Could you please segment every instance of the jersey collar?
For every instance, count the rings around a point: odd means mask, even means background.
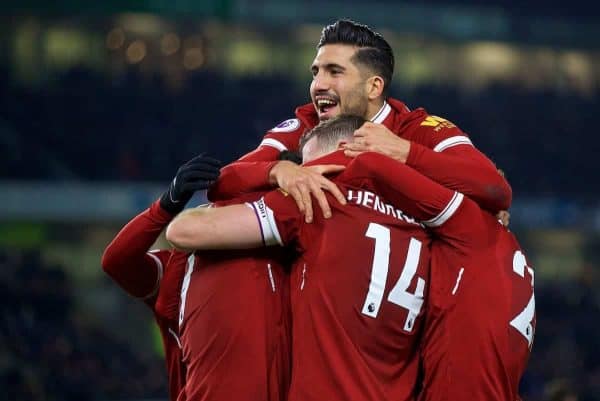
[[[319,122],[317,113],[312,102],[304,105],[297,107],[295,111],[296,116],[309,130],[316,126]]]
[[[388,104],[386,100],[384,100],[384,103],[378,112],[372,117],[370,121],[374,123],[378,123],[381,124],[387,118],[390,113],[392,109],[390,105]]]
[[[319,124],[318,116],[314,107],[313,103],[309,103],[304,105],[297,107],[295,113],[297,118],[298,118],[310,129],[314,127]],[[376,123],[382,123],[388,117],[392,110],[392,108],[388,102],[385,99],[382,106],[378,111],[371,119],[370,121]],[[401,105],[405,108],[404,104]]]

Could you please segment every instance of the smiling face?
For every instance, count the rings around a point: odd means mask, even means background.
[[[310,95],[320,120],[324,121],[341,114],[349,114],[367,117],[369,105],[368,88],[369,90],[368,73],[354,63],[352,58],[357,50],[354,46],[342,44],[328,44],[319,48],[311,67],[313,78],[310,88]]]

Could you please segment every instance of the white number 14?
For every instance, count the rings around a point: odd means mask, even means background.
[[[411,332],[414,326],[415,321],[421,310],[424,300],[425,280],[420,277],[417,278],[417,286],[414,294],[407,291],[410,284],[417,271],[422,243],[415,238],[411,238],[408,249],[406,260],[399,279],[390,292],[387,300],[408,310],[408,315],[404,327],[405,331]],[[390,228],[374,223],[370,223],[365,236],[375,240],[375,248],[371,274],[371,279],[368,292],[361,313],[371,317],[376,318],[382,302],[388,274],[390,254]]]

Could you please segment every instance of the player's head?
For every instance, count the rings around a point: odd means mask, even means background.
[[[311,98],[316,109],[320,120],[326,120],[340,114],[351,114],[363,116],[366,120],[370,118],[380,109],[392,79],[394,67],[394,57],[391,47],[382,35],[373,31],[367,26],[348,20],[339,20],[323,28],[317,48],[317,54],[311,66],[313,78],[310,88]]]
[[[354,131],[360,128],[366,121],[363,117],[354,115],[340,115],[322,122],[311,130],[304,134],[300,140],[300,151],[302,155],[303,162],[305,163],[332,152],[339,148],[341,144],[352,141]]]

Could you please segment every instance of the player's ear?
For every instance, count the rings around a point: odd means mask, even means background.
[[[384,88],[385,83],[382,77],[378,75],[373,75],[367,79],[366,84],[367,96],[369,100],[374,100],[382,96]]]
[[[347,141],[339,141],[338,145],[338,149],[340,149],[344,147],[347,143]]]

